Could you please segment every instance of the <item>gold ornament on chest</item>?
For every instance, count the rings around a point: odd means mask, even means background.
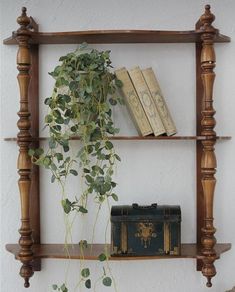
[[[151,240],[152,238],[156,238],[157,236],[156,232],[155,231],[154,224],[152,223],[144,223],[142,222],[137,224],[137,233],[135,233],[135,237],[139,237],[141,240],[141,245],[144,245],[144,248],[146,248],[150,246]]]

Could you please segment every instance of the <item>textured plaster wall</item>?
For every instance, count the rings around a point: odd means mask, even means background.
[[[22,279],[18,275],[20,264],[14,260],[13,256],[5,251],[4,244],[18,241],[18,233],[20,213],[16,168],[18,150],[15,143],[3,141],[3,137],[15,136],[17,132],[16,123],[19,98],[15,64],[16,46],[2,46],[2,39],[9,36],[11,32],[17,28],[16,19],[20,12],[21,6],[27,6],[29,14],[38,22],[41,31],[55,31],[99,29],[193,29],[195,23],[204,10],[205,1],[173,0],[141,0],[117,1],[112,0],[88,1],[75,0],[27,1],[0,0],[0,16],[1,56],[0,60],[1,134],[1,273],[1,292],[24,292]],[[124,142],[114,142],[123,162],[118,166],[116,174],[120,204],[130,204],[134,202],[149,204],[155,202],[181,205],[183,218],[182,225],[182,242],[195,242],[195,143],[191,141],[165,142]],[[143,67],[152,66],[157,73],[162,88],[177,126],[179,135],[195,135],[195,73],[194,46],[190,44],[140,44],[138,45],[109,45],[95,46],[100,49],[110,49],[114,67],[125,66],[129,68],[137,64]],[[167,292],[171,291],[182,292],[223,292],[235,285],[235,247],[230,252],[226,253],[216,264],[218,274],[213,280],[213,286],[210,290],[205,287],[205,280],[200,273],[195,271],[195,260],[173,260],[114,262],[110,264],[120,292]],[[217,124],[216,131],[222,135],[235,135],[234,113],[235,103],[235,57],[234,53],[235,25],[234,20],[235,2],[231,0],[209,1],[216,16],[215,26],[220,28],[223,33],[231,36],[232,40],[230,44],[216,44],[217,63],[215,88],[214,92]],[[235,141],[234,137],[230,142],[219,142],[216,147],[218,161],[217,182],[214,206],[215,225],[217,229],[216,235],[218,242],[231,242],[235,244],[234,224],[235,220],[235,199],[234,195],[235,185]],[[61,212],[59,190],[49,182],[48,172],[41,170],[41,223],[43,243],[64,242],[64,227]],[[75,49],[76,45],[71,46],[59,45],[49,46],[45,45],[40,47],[40,71],[41,129],[45,110],[43,103],[44,98],[50,95],[54,81],[47,74],[57,63],[59,56]],[[62,260],[42,260],[42,272],[37,272],[31,280],[30,292],[51,291],[51,284],[63,282],[67,263]],[[118,108],[114,115],[117,126],[121,127],[121,134],[137,134],[125,108]],[[79,278],[79,261],[72,261],[69,266],[69,277],[72,291]],[[95,242],[103,242],[106,221],[102,216],[98,222],[95,237]],[[100,264],[93,262],[88,262],[95,279],[99,277],[101,271]],[[79,194],[79,181],[73,180],[68,188],[71,193]],[[87,219],[87,238],[89,239],[94,218]],[[75,225],[74,242],[79,240],[79,225]],[[99,285],[96,292],[115,291]],[[74,152],[79,144],[74,143]],[[47,134],[41,130],[43,136]]]

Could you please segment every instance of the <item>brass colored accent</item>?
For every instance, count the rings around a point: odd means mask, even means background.
[[[127,245],[127,227],[126,223],[122,222],[121,225],[121,249],[122,253],[127,253],[128,248]]]
[[[174,250],[173,254],[175,255],[179,255],[179,248],[178,247],[174,247]]]
[[[166,222],[164,224],[164,250],[165,254],[169,254],[170,250],[170,235],[169,224],[170,223]]]
[[[114,254],[117,254],[118,252],[118,247],[116,246],[114,246],[113,249]]]
[[[157,237],[157,233],[156,235],[154,225],[153,223],[139,223],[138,222],[137,227],[138,232],[136,234],[135,232],[135,237],[139,237],[141,240],[141,244],[144,245],[144,248],[148,248],[146,247],[150,246],[151,238],[153,238]]]

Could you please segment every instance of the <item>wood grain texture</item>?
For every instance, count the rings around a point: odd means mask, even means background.
[[[201,42],[201,30],[193,31],[170,31],[148,30],[89,30],[87,31],[56,32],[36,32],[32,31],[30,34],[31,38],[30,43],[33,44],[77,44],[81,43],[86,42],[90,44],[100,44],[123,43],[190,43]],[[215,38],[215,42],[230,42],[230,38],[217,32]],[[15,32],[13,32],[12,36],[4,40],[4,44],[9,45],[16,45],[16,39]]]
[[[129,140],[137,140],[141,141],[154,140],[174,140],[178,141],[187,140],[196,140],[200,141],[209,139],[205,136],[199,136],[201,135],[197,136],[157,136],[159,137],[152,136],[148,136],[144,137],[140,136],[119,136],[111,137],[108,139],[113,140],[124,140],[122,141]],[[215,139],[218,140],[230,140],[231,138],[231,136],[216,136]],[[49,139],[49,137],[33,137],[32,140],[38,141],[44,141]],[[12,142],[17,141],[17,138],[13,137],[6,137],[8,138],[4,138],[4,141]],[[80,138],[78,137],[72,137],[71,140],[80,140]]]
[[[39,245],[34,245],[33,249],[35,258],[41,258],[64,259],[68,258],[73,259],[80,259],[80,248],[78,244],[68,246],[69,254],[65,251],[65,244],[41,244]],[[181,255],[173,256],[168,255],[160,256],[111,256],[110,260],[118,261],[123,260],[142,260],[165,259],[188,258],[201,258],[200,249],[197,244],[191,243],[181,244]],[[105,246],[104,244],[92,244],[92,250],[90,244],[84,251],[84,258],[88,260],[96,260],[99,254],[103,253]],[[221,254],[231,249],[231,243],[224,243],[222,244],[216,244],[215,248],[216,252],[216,257],[219,258]],[[18,258],[19,244],[6,244],[6,250],[15,255],[16,259],[20,259]],[[111,246],[108,246],[109,251]]]
[[[31,78],[29,86],[28,97],[29,107],[31,126],[30,133],[34,137],[39,135],[39,63],[39,45],[30,45],[31,62],[31,66],[30,73]],[[35,244],[40,244],[40,181],[39,166],[33,164],[31,171],[31,177],[30,200],[30,222],[32,230],[32,234],[33,240]],[[41,263],[40,259],[33,261],[33,271],[41,271]],[[38,140],[32,139],[31,148],[36,149],[40,147],[40,141]],[[33,23],[35,29],[37,29],[36,25],[37,24]]]
[[[201,162],[203,150],[201,140],[197,140],[196,145],[196,197],[197,231],[197,246],[201,246],[202,231],[201,233],[204,222],[204,201],[203,190],[201,180],[202,176],[201,171]],[[201,124],[202,114],[203,92],[203,87],[201,75],[202,70],[201,67],[201,59],[202,43],[195,43],[196,71],[196,132],[197,136],[200,136],[202,129]],[[197,271],[202,271],[202,264],[203,264],[201,260],[197,260]],[[200,20],[196,24],[195,30],[200,29],[201,25]]]
[[[32,140],[30,130],[31,125],[30,118],[30,114],[28,104],[28,91],[30,79],[30,75],[29,73],[31,65],[31,58],[28,46],[29,37],[27,26],[29,25],[30,21],[26,14],[26,8],[23,7],[21,16],[17,20],[20,27],[17,31],[17,40],[19,47],[17,55],[17,68],[19,72],[17,77],[20,90],[20,109],[18,113],[19,119],[17,125],[19,129],[19,132],[17,136],[17,142],[19,146],[19,153],[17,166],[19,175],[20,177],[18,182],[20,194],[21,208],[21,226],[19,230],[20,236],[19,242],[20,248],[18,252],[18,256],[23,265],[20,270],[20,274],[25,280],[24,286],[29,288],[29,279],[33,274],[32,262],[33,258],[33,253],[32,248],[33,242],[32,235],[32,231],[30,223],[30,198],[31,176],[31,160],[28,154],[29,146]]]
[[[17,20],[21,27],[9,38],[4,40],[4,45],[19,45],[17,60],[19,73],[18,77],[20,92],[20,106],[18,126],[19,132],[17,138],[6,138],[5,141],[17,141],[20,149],[18,162],[20,195],[21,199],[21,227],[19,231],[21,235],[19,244],[7,244],[7,250],[14,254],[16,258],[23,263],[20,273],[25,280],[25,287],[29,287],[29,279],[33,274],[33,270],[40,270],[40,262],[42,258],[64,259],[69,257],[73,259],[81,259],[79,245],[69,246],[69,256],[65,252],[63,244],[40,244],[39,167],[32,166],[28,154],[28,149],[31,142],[33,147],[38,147],[40,142],[49,139],[46,137],[39,137],[38,126],[38,44],[75,44],[86,42],[91,44],[126,43],[196,43],[196,81],[197,127],[196,136],[160,136],[156,137],[152,136],[143,137],[137,136],[123,136],[111,137],[112,140],[129,141],[149,141],[153,140],[170,141],[196,141],[197,177],[197,244],[182,244],[182,251],[180,256],[132,257],[111,257],[110,260],[123,260],[191,258],[197,259],[197,267],[207,278],[207,286],[211,287],[211,279],[216,273],[214,262],[224,252],[231,248],[231,244],[217,244],[214,236],[215,230],[213,223],[213,202],[215,185],[216,159],[214,152],[215,142],[219,140],[230,140],[230,136],[217,136],[214,130],[215,124],[213,104],[213,86],[215,75],[213,71],[215,64],[215,55],[213,47],[214,42],[229,42],[230,38],[221,34],[212,25],[214,17],[208,4],[204,13],[197,23],[195,30],[189,31],[126,30],[106,30],[44,33],[38,31],[38,27],[33,18],[27,17],[25,7],[22,11],[22,15]],[[104,245],[94,244],[92,253],[89,247],[85,253],[85,258],[89,260],[95,260],[104,249]],[[74,137],[70,140],[79,140],[79,137]],[[37,244],[33,245],[32,236]]]
[[[204,223],[202,229],[202,235],[201,239],[202,247],[202,259],[203,263],[202,270],[203,275],[207,278],[207,288],[212,286],[211,280],[216,274],[216,270],[213,262],[217,259],[215,248],[216,240],[214,234],[216,230],[213,224],[213,205],[214,193],[216,181],[215,176],[217,164],[216,163],[216,158],[214,149],[216,133],[215,133],[214,129],[216,122],[214,118],[215,112],[213,105],[213,87],[215,76],[214,70],[216,61],[215,56],[214,47],[213,47],[216,31],[212,24],[215,18],[213,14],[210,11],[210,5],[205,5],[205,13],[200,17],[201,29],[204,31],[201,37],[202,41],[201,60],[203,92],[204,92],[202,110],[201,133],[209,138],[203,142],[202,140],[203,150],[201,161],[202,184],[204,200]]]

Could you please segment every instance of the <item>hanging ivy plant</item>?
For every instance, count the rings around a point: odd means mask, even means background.
[[[100,51],[93,49],[88,49],[86,45],[82,45],[77,50],[62,57],[58,60],[62,63],[55,68],[53,72],[49,73],[55,80],[55,85],[51,96],[45,99],[45,105],[48,106],[48,113],[45,118],[45,124],[49,131],[49,146],[47,150],[41,148],[37,149],[30,149],[29,154],[35,164],[43,166],[51,171],[51,183],[58,182],[62,190],[62,196],[61,205],[66,216],[75,212],[81,214],[85,214],[89,212],[88,197],[92,196],[100,208],[101,204],[111,198],[117,202],[118,198],[114,191],[117,183],[113,180],[114,168],[116,162],[121,160],[115,151],[113,143],[108,139],[120,131],[114,125],[112,118],[112,107],[123,101],[116,95],[117,87],[122,87],[121,83],[111,71],[110,51]],[[80,173],[83,180],[85,187],[78,196],[71,200],[66,193],[65,185],[67,177],[71,175],[76,176]],[[81,141],[81,146],[74,158],[70,154],[70,142],[73,137],[79,137]],[[90,272],[88,268],[81,269],[81,279],[84,283],[86,288],[91,288]],[[106,286],[112,286],[112,280],[106,273],[106,269],[101,277],[102,283]],[[67,292],[68,290],[64,282],[61,286],[53,285],[53,289],[58,291]],[[98,258],[101,262],[107,260],[108,254],[106,249]],[[87,245],[86,240],[81,240],[80,245],[82,251]]]

